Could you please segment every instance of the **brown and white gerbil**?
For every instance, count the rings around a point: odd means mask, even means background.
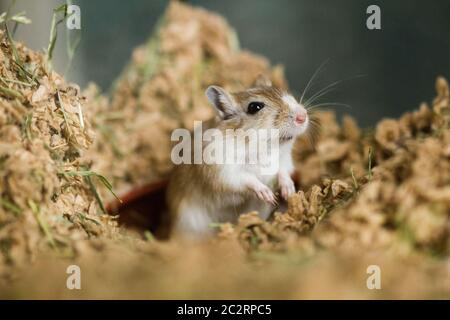
[[[212,232],[211,223],[235,222],[240,214],[257,210],[263,219],[267,219],[275,207],[276,203],[275,190],[280,189],[282,197],[286,200],[296,190],[291,177],[294,168],[291,153],[295,138],[306,131],[310,121],[306,109],[290,94],[272,85],[268,79],[260,77],[252,88],[236,93],[229,93],[219,86],[210,86],[205,92],[209,101],[216,109],[218,114],[211,126],[227,137],[231,136],[228,129],[232,129],[233,135],[240,135],[250,129],[267,130],[277,129],[279,133],[278,171],[265,175],[259,163],[243,163],[207,164],[205,160],[200,164],[181,164],[176,167],[170,180],[167,196],[174,232],[189,235],[201,236]],[[255,152],[248,147],[248,141],[237,139],[236,149],[246,153]],[[204,148],[213,142],[204,140],[201,142]]]

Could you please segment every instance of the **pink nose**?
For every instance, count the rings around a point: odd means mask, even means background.
[[[298,113],[295,119],[296,123],[301,124],[305,122],[306,120],[306,113],[302,112],[301,112],[299,113]]]

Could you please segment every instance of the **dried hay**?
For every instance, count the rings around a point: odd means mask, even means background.
[[[112,217],[101,212],[93,192],[96,182],[90,176],[82,175],[86,170],[79,158],[92,143],[94,136],[89,120],[83,115],[85,100],[79,93],[79,88],[75,85],[66,83],[62,77],[55,72],[46,68],[43,56],[13,41],[8,34],[0,30],[0,181],[0,274],[7,274],[17,266],[30,262],[37,253],[50,247],[62,256],[73,256],[73,242],[95,236],[103,236],[114,233],[115,223]]]

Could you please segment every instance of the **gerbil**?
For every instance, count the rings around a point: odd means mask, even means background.
[[[262,174],[258,164],[183,164],[176,166],[168,187],[167,199],[173,224],[173,231],[187,235],[204,235],[212,232],[211,223],[235,222],[239,214],[257,210],[263,219],[267,219],[275,207],[276,201],[275,190],[280,189],[282,197],[286,200],[295,190],[291,175],[294,169],[291,154],[293,142],[297,136],[303,134],[307,129],[310,121],[306,110],[292,95],[272,85],[269,80],[260,76],[253,87],[244,91],[235,93],[229,93],[219,86],[210,86],[205,93],[209,101],[216,109],[218,115],[211,125],[225,134],[225,129],[279,129],[279,163],[278,172],[273,174]],[[237,145],[237,148],[243,148],[247,151],[245,141],[243,145]],[[203,141],[203,146],[212,143]]]

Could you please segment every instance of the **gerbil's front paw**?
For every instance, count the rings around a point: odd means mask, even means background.
[[[263,184],[261,184],[261,185],[255,188],[254,191],[259,199],[268,203],[269,203],[274,206],[277,204],[276,196],[270,188]]]
[[[295,187],[294,183],[290,177],[288,176],[287,178],[285,177],[279,179],[279,185],[281,190],[281,194],[284,200],[288,201],[289,196],[295,193]]]

